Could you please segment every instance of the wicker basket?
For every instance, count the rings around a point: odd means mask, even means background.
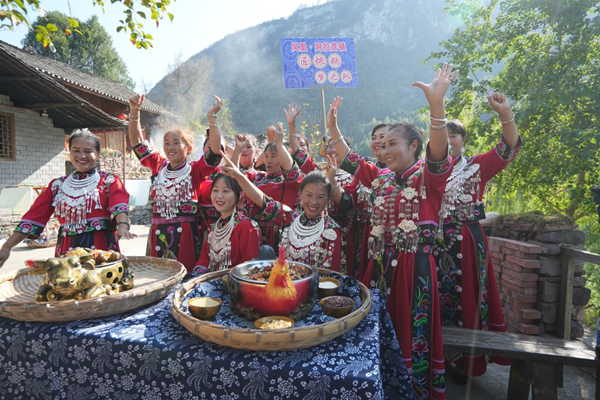
[[[204,340],[228,347],[258,351],[286,351],[315,346],[329,341],[343,334],[354,327],[364,319],[371,309],[372,305],[372,295],[368,288],[359,282],[361,294],[361,306],[356,310],[345,317],[325,323],[311,326],[295,327],[273,331],[243,328],[232,328],[197,319],[182,310],[181,305],[184,298],[196,285],[202,282],[218,279],[229,273],[228,269],[203,275],[184,284],[173,296],[171,302],[171,311],[176,320],[193,334]],[[319,270],[323,275],[333,272],[328,270]]]
[[[175,286],[180,283],[186,273],[185,267],[175,260],[146,257],[128,257],[130,267],[135,275],[133,289],[116,294],[93,299],[60,301],[49,303],[38,303],[33,300],[44,275],[28,275],[29,268],[0,276],[0,316],[22,321],[51,322],[61,322],[104,317],[133,310],[160,300],[170,293]]]
[[[39,243],[38,241],[34,240],[30,240],[25,243],[28,247],[36,249],[37,248],[42,248],[55,247],[57,243],[57,240],[46,241],[45,243]]]

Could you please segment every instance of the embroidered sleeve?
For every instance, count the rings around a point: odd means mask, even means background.
[[[292,210],[280,202],[276,201],[269,197],[265,195],[263,199],[263,208],[253,217],[257,220],[269,221],[273,221],[277,225],[285,227],[291,224],[292,218]]]
[[[306,175],[311,172],[319,169],[317,164],[314,160],[314,158],[310,157],[305,151],[298,149],[292,158],[299,167],[301,172]]]
[[[107,183],[108,207],[107,208],[110,213],[112,218],[116,217],[120,213],[127,213],[128,209],[127,205],[128,205],[130,197],[128,192],[126,190],[122,180],[118,176],[110,174],[106,178],[105,180]],[[108,191],[109,184],[108,183],[109,177],[112,182],[110,185],[110,191]]]
[[[429,156],[430,152],[428,143],[426,153],[426,165],[428,170],[431,174],[435,174],[437,175],[446,173],[450,171],[452,164],[452,159],[449,153],[445,159],[441,161],[432,161]]]
[[[508,160],[512,161],[516,157],[520,151],[522,145],[522,141],[519,135],[518,143],[515,148],[510,148],[506,143],[504,137],[501,137],[499,143],[496,148],[497,154],[504,160]]]
[[[284,180],[287,182],[298,182],[301,176],[297,165],[294,161],[292,168],[286,171],[283,171]]]
[[[371,188],[372,182],[380,175],[380,170],[377,166],[370,163],[356,153],[352,152],[348,152],[348,153],[342,162],[339,168],[357,177],[360,182],[366,187]]]
[[[111,214],[111,218],[115,218],[118,214],[123,213],[128,213],[128,205],[125,203],[120,203],[122,204],[117,204],[111,207],[109,210]]]
[[[340,201],[339,208],[339,212],[341,213],[351,211],[354,205],[354,199],[352,193],[346,190],[344,190]]]
[[[482,184],[484,184],[509,165],[514,160],[521,149],[522,143],[520,136],[519,138],[518,145],[514,148],[510,149],[502,136],[497,146],[485,153],[477,155],[473,158],[473,163],[480,164],[481,176]]]
[[[141,164],[151,169],[153,176],[158,174],[161,165],[165,158],[161,156],[159,152],[146,140],[144,140],[132,148],[134,153],[139,160]]]
[[[201,182],[208,176],[212,174],[218,170],[222,157],[213,153],[210,147],[198,161],[192,163],[193,175],[197,182]]]
[[[40,196],[36,199],[31,207],[23,216],[21,221],[14,231],[29,234],[31,238],[37,238],[42,232],[46,224],[54,212],[54,197],[58,190],[62,181],[60,178],[54,180],[48,185],[48,189],[44,190]]]
[[[215,167],[217,166],[221,163],[222,157],[223,156],[213,153],[209,146],[209,148],[204,154],[204,158],[207,165]]]
[[[40,236],[43,231],[45,227],[45,224],[41,224],[35,221],[23,219],[17,226],[14,230],[14,232],[18,232],[28,234],[30,239],[34,239]]]

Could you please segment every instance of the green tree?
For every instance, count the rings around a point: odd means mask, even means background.
[[[464,28],[457,29],[449,40],[442,42],[443,50],[431,55],[429,59],[447,60],[457,65],[461,73],[446,113],[450,116],[461,118],[469,122],[470,134],[470,146],[480,150],[487,150],[497,142],[501,126],[493,117],[484,95],[492,91],[499,91],[508,95],[516,112],[516,120],[524,145],[523,150],[508,172],[496,177],[495,185],[507,193],[518,193],[522,200],[534,208],[545,211],[557,211],[576,220],[593,214],[590,187],[600,182],[598,117],[600,110],[599,74],[600,44],[600,4],[595,0],[491,0],[488,5],[481,5],[479,0],[448,1],[450,13],[461,16],[465,24]]]
[[[97,15],[79,24],[82,34],[66,34],[65,30],[70,26],[68,16],[58,11],[53,11],[44,16],[39,18],[33,23],[45,26],[51,25],[56,27],[57,31],[53,36],[53,48],[44,45],[36,39],[36,32],[30,30],[22,42],[22,45],[34,48],[38,54],[67,64],[71,66],[124,84],[133,89],[135,84],[128,74],[127,67],[114,48],[110,36],[98,21]]]
[[[145,32],[142,20],[150,19],[155,22],[158,28],[160,20],[166,16],[172,21],[174,17],[168,10],[168,6],[176,0],[110,0],[111,4],[118,3],[123,5],[123,19],[119,21],[120,25],[116,28],[117,32],[129,32],[130,40],[137,48],[147,49],[152,46],[153,37]],[[41,7],[41,0],[0,0],[0,29],[13,29],[20,24],[24,23],[31,28],[29,20],[29,12],[37,13],[44,11]],[[51,25],[38,25],[34,23],[37,40],[45,46],[50,46],[54,40],[53,33],[57,32],[56,26]],[[71,16],[69,20],[69,27],[63,31],[67,34],[71,32],[81,33],[76,19]],[[104,12],[105,0],[92,0],[92,5],[100,7]]]

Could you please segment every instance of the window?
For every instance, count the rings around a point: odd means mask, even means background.
[[[15,140],[14,115],[10,114],[0,113],[0,161],[16,161]]]

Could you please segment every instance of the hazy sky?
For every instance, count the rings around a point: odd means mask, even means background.
[[[113,38],[113,44],[127,65],[130,75],[141,90],[141,82],[145,81],[150,90],[167,72],[168,64],[172,62],[180,52],[185,60],[231,33],[271,20],[290,16],[301,4],[310,6],[327,2],[323,0],[220,0],[216,1],[200,0],[179,0],[173,3],[169,10],[175,17],[172,23],[166,18],[161,21],[158,30],[153,21],[143,22],[148,31],[154,38],[154,48],[150,50],[137,49],[130,43],[128,34],[115,32],[119,20],[124,18],[122,5],[106,2],[104,15],[100,7],[92,7],[92,0],[70,0],[72,16],[84,21],[94,14],[98,15],[100,22]],[[27,26],[21,26],[14,31],[0,30],[0,39],[21,48],[21,41],[27,33]],[[68,0],[41,0],[41,5],[46,11],[58,10],[69,15]],[[32,22],[37,14],[30,12]]]

